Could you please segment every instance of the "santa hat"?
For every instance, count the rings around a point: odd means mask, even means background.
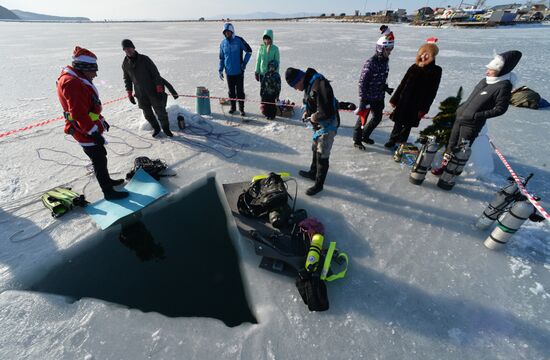
[[[72,66],[76,69],[82,71],[98,71],[97,59],[96,55],[87,49],[76,46],[73,52],[72,61],[73,59]]]
[[[508,51],[494,56],[493,60],[485,66],[489,69],[497,71],[499,77],[507,74],[511,72],[519,62],[522,56],[522,52],[515,50],[511,50],[513,51]]]

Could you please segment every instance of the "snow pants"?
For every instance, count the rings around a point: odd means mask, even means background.
[[[103,192],[112,190],[112,185],[110,177],[107,166],[107,153],[106,149],[104,145],[96,145],[92,146],[82,146],[83,150],[92,162],[93,167],[96,178]]]
[[[228,94],[229,98],[234,99],[236,98],[241,99],[245,99],[244,86],[244,74],[240,74],[238,75],[227,75],[228,90]],[[234,110],[236,109],[236,101],[231,99],[231,109]],[[239,110],[244,111],[244,101],[239,101]]]
[[[447,146],[446,153],[451,154],[458,146],[463,139],[469,141],[471,146],[478,135],[481,129],[475,126],[467,125],[463,124],[457,119],[454,124],[450,135],[449,142]]]
[[[169,129],[168,115],[166,110],[167,94],[163,93],[159,99],[151,99],[146,95],[137,98],[139,108],[142,109],[145,118],[155,131],[160,130],[159,124],[164,129]]]

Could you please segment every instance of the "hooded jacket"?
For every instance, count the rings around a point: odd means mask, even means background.
[[[403,79],[390,100],[390,102],[396,106],[392,116],[394,122],[403,124],[412,127],[418,127],[420,120],[417,113],[428,113],[437,93],[441,79],[442,71],[441,67],[435,64],[435,53],[431,52],[428,60],[425,61],[418,56],[415,63],[407,71]],[[419,55],[423,48],[419,49]]]
[[[492,84],[488,84],[486,79],[482,79],[476,86],[467,100],[458,107],[456,119],[463,125],[475,128],[480,129],[485,125],[487,119],[504,114],[508,109],[511,96],[512,84],[509,80],[503,80]]]
[[[230,39],[224,38],[220,44],[219,57],[219,73],[225,71],[228,76],[241,75],[244,71],[244,69],[249,61],[252,53],[252,49],[244,39],[235,35],[233,24],[224,24],[223,32],[227,30],[231,31],[233,34]],[[243,57],[243,52],[245,53],[244,58]]]
[[[100,134],[104,132],[103,118],[101,115],[102,107],[97,90],[91,81],[87,80],[81,72],[67,65],[62,71],[57,81],[57,94],[66,118],[64,132],[72,135],[75,140],[82,146],[91,146],[96,145],[91,137],[92,133],[97,132]]]
[[[272,43],[268,50],[267,46],[262,42],[257,56],[255,72],[261,75],[265,75],[268,71],[268,66],[271,61],[276,60],[278,65],[276,69],[277,73],[279,70],[280,58],[279,49],[274,43],[273,31],[269,29],[264,31],[263,36],[268,36],[272,39]]]
[[[335,105],[335,97],[329,81],[323,77],[315,80],[310,84],[312,79],[317,73],[316,69],[308,68],[306,71],[304,78],[304,97],[303,102],[306,106],[306,112],[311,118],[312,122],[319,123],[322,127],[324,123],[328,123],[334,127],[338,127],[340,123],[339,111]]]
[[[380,101],[384,99],[385,94],[384,90],[389,71],[389,60],[379,53],[378,53],[366,61],[362,69],[359,81],[359,97],[361,102]]]

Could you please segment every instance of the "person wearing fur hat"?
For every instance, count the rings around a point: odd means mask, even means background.
[[[390,100],[390,104],[394,109],[391,118],[394,122],[394,125],[389,140],[384,146],[388,148],[393,148],[396,143],[406,143],[412,127],[418,127],[421,119],[427,114],[434,100],[438,90],[442,73],[442,68],[435,64],[435,59],[439,51],[435,41],[423,44],[417,52],[415,64],[410,66],[397,89]]]
[[[244,99],[239,101],[239,109],[242,116],[245,116],[244,105],[245,94],[244,89],[244,73],[252,54],[252,50],[248,43],[241,37],[235,35],[235,31],[234,26],[230,23],[225,23],[222,31],[224,38],[220,44],[219,55],[219,77],[223,82],[224,76],[224,70],[227,77],[228,90],[228,95],[230,99]],[[233,115],[236,111],[236,100],[230,100],[231,107],[229,113]]]
[[[84,152],[91,159],[96,177],[106,200],[120,199],[128,196],[127,192],[116,191],[113,187],[124,183],[124,179],[111,179],[107,167],[107,152],[104,145],[106,141],[102,134],[110,128],[101,113],[102,106],[97,89],[93,83],[93,79],[97,76],[98,67],[96,55],[87,49],[76,46],[73,53],[71,66],[66,66],[62,71],[56,83],[58,97],[64,112],[65,122],[64,132],[71,135],[81,146]]]
[[[129,99],[132,104],[136,103],[133,93],[133,89],[138,102],[138,105],[148,123],[152,126],[153,130],[152,136],[155,137],[160,133],[161,126],[164,133],[169,137],[173,136],[169,126],[168,115],[166,109],[167,95],[165,92],[165,86],[169,89],[174,99],[178,99],[178,94],[174,89],[166,80],[162,78],[156,66],[148,56],[138,53],[132,41],[128,39],[124,39],[121,44],[122,48],[126,55],[122,64],[123,75],[125,86]]]
[[[374,141],[369,137],[381,121],[383,113],[385,92],[391,93],[394,90],[389,88],[386,82],[389,72],[389,57],[394,47],[394,41],[382,35],[377,41],[375,54],[365,62],[362,69],[358,85],[359,91],[360,104],[355,113],[358,115],[353,135],[354,147],[365,151],[365,146],[361,143],[374,144]],[[367,123],[368,114],[372,114],[370,121]]]
[[[305,106],[305,111],[302,118],[305,121],[309,121],[313,126],[314,131],[312,148],[313,156],[311,165],[308,171],[299,171],[299,175],[315,181],[314,185],[306,190],[306,194],[312,196],[322,191],[329,167],[329,159],[333,143],[340,123],[340,119],[338,111],[338,104],[329,81],[321,74],[312,68],[308,68],[305,73],[301,70],[289,67],[286,71],[284,75],[289,86],[299,91],[304,91],[304,97],[303,102]]]
[[[471,146],[488,119],[502,115],[507,111],[510,102],[512,89],[516,79],[516,75],[512,72],[522,57],[522,53],[516,50],[512,50],[496,55],[490,63],[486,65],[486,77],[478,83],[466,101],[459,106],[456,113],[456,117],[442,162],[440,166],[432,169],[433,175],[441,175],[452,157],[452,154],[458,150],[462,140],[466,140]]]

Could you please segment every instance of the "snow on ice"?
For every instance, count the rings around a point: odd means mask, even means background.
[[[0,359],[117,359],[236,359],[520,359],[547,359],[550,353],[549,293],[550,231],[547,223],[525,224],[503,252],[488,251],[482,243],[489,233],[476,230],[473,223],[508,175],[481,135],[471,166],[452,192],[439,191],[431,175],[420,188],[408,183],[408,168],[397,165],[381,145],[387,140],[391,122],[385,119],[374,133],[376,144],[363,153],[352,148],[351,133],[355,117],[345,114],[336,140],[325,190],[313,199],[303,196],[308,182],[299,178],[299,205],[324,222],[328,238],[352,256],[347,278],[328,285],[331,309],[325,313],[310,313],[300,299],[292,280],[258,269],[259,260],[246,240],[237,243],[245,285],[257,323],[230,328],[210,318],[169,318],[90,299],[72,302],[61,297],[23,291],[28,283],[86,244],[86,238],[100,230],[82,213],[74,212],[43,231],[52,220],[36,199],[42,191],[68,182],[93,201],[101,196],[80,147],[63,135],[60,122],[0,139]],[[206,86],[214,96],[226,96],[226,87],[217,77],[218,46],[221,39],[221,23],[50,24],[0,23],[0,99],[0,132],[59,116],[60,110],[54,86],[61,67],[69,63],[72,50],[76,44],[92,49],[99,57],[98,88],[103,102],[123,96],[121,39],[131,36],[138,50],[154,59],[162,74],[180,93],[193,94],[197,86]],[[217,141],[188,131],[171,140],[163,137],[153,141],[138,108],[125,101],[105,106],[104,114],[113,127],[107,136],[110,171],[125,174],[137,155],[164,159],[179,176],[164,181],[173,194],[215,171],[219,183],[238,182],[270,170],[295,173],[309,165],[311,132],[297,118],[269,123],[259,117],[246,124],[226,116],[215,101],[211,117],[193,115],[193,99],[170,100],[170,120],[175,130],[177,113],[183,113],[189,124],[221,134]],[[436,62],[443,68],[442,83],[429,115],[436,115],[438,103],[464,86],[466,96],[484,74],[484,66],[496,51],[518,49],[525,54],[517,69],[520,85],[528,85],[545,97],[550,98],[549,27],[480,29],[422,28],[393,25],[397,43],[390,62],[389,86],[397,86],[423,40],[437,35],[441,51]],[[357,82],[363,62],[373,54],[379,25],[323,23],[237,23],[235,30],[257,50],[264,28],[272,28],[281,51],[281,67],[314,67],[332,81],[338,99],[357,102]],[[504,116],[488,121],[487,132],[521,176],[536,173],[528,188],[540,197],[548,210],[549,188],[548,111],[511,108]],[[248,99],[259,99],[259,85],[248,71],[245,84]],[[301,95],[283,84],[282,96],[299,103]],[[253,117],[259,113],[257,104],[249,103],[246,110]]]

